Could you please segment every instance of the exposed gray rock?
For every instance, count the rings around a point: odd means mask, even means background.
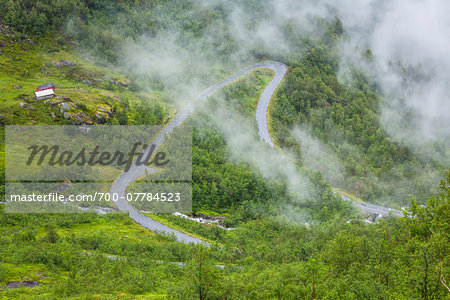
[[[97,111],[100,112],[105,113],[110,116],[112,116],[114,113],[114,109],[107,106],[102,105],[98,105],[97,107]]]
[[[72,106],[66,102],[62,102],[60,105],[60,111],[62,112],[67,111],[73,108],[72,107]]]
[[[114,84],[116,84],[118,83],[106,75],[103,77],[107,82],[110,82]]]
[[[17,289],[23,287],[34,287],[39,285],[39,282],[35,281],[28,280],[24,281],[20,280],[22,281],[11,282],[7,284],[5,288],[10,289]]]
[[[74,66],[77,64],[73,62],[67,60],[61,59],[60,62],[62,65],[67,66]]]
[[[82,124],[92,125],[93,123],[93,122],[89,116],[85,113],[70,113],[64,112],[64,118],[68,120],[73,120],[77,125]]]
[[[94,85],[92,83],[92,82],[86,79],[85,80],[84,78],[82,82],[90,86]]]
[[[108,117],[104,115],[106,114],[100,113],[96,113],[95,116],[95,122],[99,124],[104,124],[106,122],[107,118]]]
[[[35,108],[31,105],[27,103],[23,102],[20,102],[19,105],[20,107],[26,109],[31,110],[35,110]]]
[[[12,86],[16,89],[22,89],[22,86],[20,85],[14,85]]]
[[[55,67],[60,68],[64,66],[75,66],[76,64],[77,63],[66,60],[62,59],[58,62],[56,61],[52,61],[52,63]]]

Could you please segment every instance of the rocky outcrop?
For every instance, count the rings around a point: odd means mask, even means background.
[[[108,114],[101,112],[97,112],[95,115],[95,122],[99,124],[103,124],[107,122],[106,121],[110,118]]]
[[[20,102],[19,105],[22,108],[29,110],[36,110],[34,109],[36,108],[31,105],[25,102]]]
[[[76,66],[76,64],[77,63],[73,62],[63,59],[59,60],[61,61],[52,61],[52,63],[55,67],[60,68],[64,66]]]
[[[87,106],[82,103],[64,96],[60,96],[48,99],[43,102],[48,105],[53,109],[49,112],[54,119],[61,115],[68,120],[72,120],[75,124],[82,125],[90,125],[94,123],[101,124],[108,123],[111,118],[113,118],[116,113],[114,108],[109,106],[105,104],[97,105],[93,107],[90,105]]]
[[[90,80],[86,79],[83,79],[82,82],[90,86],[94,85],[93,84]]]
[[[116,84],[118,83],[106,75],[104,75],[103,79],[104,77],[105,81],[110,82],[114,84]]]
[[[63,114],[64,118],[68,120],[72,120],[78,125],[82,124],[85,125],[92,125],[93,123],[92,119],[87,114],[83,112],[79,113],[72,113],[64,112]]]
[[[97,111],[99,112],[108,114],[111,118],[114,114],[115,113],[114,108],[109,107],[104,105],[98,105],[97,107]]]
[[[58,105],[61,112],[64,112],[72,109],[72,105],[66,102],[63,102]]]
[[[17,289],[23,287],[34,287],[39,285],[39,282],[30,280],[20,280],[22,281],[10,282],[3,288],[10,289]]]

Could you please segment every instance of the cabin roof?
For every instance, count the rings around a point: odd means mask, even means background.
[[[56,86],[52,83],[45,83],[47,84],[39,85],[38,88],[42,90],[45,89],[49,89],[54,87]]]

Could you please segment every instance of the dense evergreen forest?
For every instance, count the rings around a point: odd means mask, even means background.
[[[355,66],[347,70],[348,81],[342,80],[339,57],[341,40],[352,39],[339,15],[328,18],[309,16],[316,30],[300,31],[292,20],[283,20],[278,34],[284,37],[283,46],[254,39],[245,43],[228,20],[233,19],[233,7],[238,5],[247,18],[237,22],[253,33],[259,22],[272,16],[264,1],[233,1],[233,6],[214,1],[0,0],[1,43],[0,62],[2,97],[0,105],[2,132],[7,124],[75,124],[73,119],[51,118],[48,108],[30,101],[37,109],[26,113],[13,109],[20,100],[10,78],[26,87],[48,78],[63,82],[72,98],[78,101],[76,113],[96,114],[93,103],[100,101],[112,111],[99,124],[164,125],[184,105],[209,86],[243,67],[262,60],[274,60],[287,64],[289,71],[272,99],[268,120],[272,138],[276,145],[272,153],[284,155],[309,185],[309,193],[295,194],[286,178],[269,177],[232,149],[224,126],[235,123],[250,124],[246,129],[249,139],[258,136],[254,116],[258,98],[273,76],[271,71],[255,71],[236,81],[208,99],[185,122],[193,128],[192,170],[193,214],[219,218],[227,230],[211,224],[203,224],[164,214],[151,216],[156,220],[211,243],[210,247],[182,244],[169,237],[153,233],[135,223],[125,214],[9,214],[0,203],[0,298],[57,298],[109,299],[114,298],[189,299],[444,299],[450,298],[450,206],[450,175],[447,161],[425,156],[391,137],[381,125],[381,106],[389,100],[370,75]],[[379,218],[362,214],[339,196],[343,193],[359,200],[405,209],[403,218]],[[77,61],[77,66],[70,69],[49,66],[53,56]],[[445,142],[428,145],[444,156],[448,153]],[[360,52],[368,63],[376,56],[361,44]],[[17,282],[37,284],[33,287],[10,288]],[[4,140],[2,136],[0,163],[4,172]],[[224,110],[232,117],[224,122],[217,115]],[[1,191],[3,199],[5,177],[1,175]],[[96,80],[97,73],[108,79]]]

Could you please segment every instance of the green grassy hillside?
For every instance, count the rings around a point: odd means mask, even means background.
[[[258,97],[273,75],[272,71],[260,70],[249,73],[211,97],[185,121],[192,126],[192,189],[193,211],[219,217],[228,230],[167,214],[151,215],[157,221],[211,243],[211,247],[185,245],[141,227],[125,214],[9,214],[0,203],[0,299],[419,299],[448,299],[450,276],[450,174],[445,162],[421,156],[413,149],[394,139],[385,131],[381,121],[381,108],[385,100],[382,90],[369,76],[355,66],[349,71],[349,82],[342,81],[341,43],[353,39],[346,32],[337,10],[327,17],[303,14],[303,1],[297,10],[285,5],[299,2],[240,0],[233,1],[137,0],[0,0],[0,118],[2,134],[7,124],[167,124],[176,111],[175,99],[186,103],[203,87],[213,84],[239,69],[264,59],[276,60],[288,65],[288,71],[271,102],[268,122],[276,147],[267,151],[251,151],[266,146],[258,143],[255,114]],[[337,193],[363,201],[377,202],[395,207],[407,206],[404,217],[379,218],[375,215],[362,215]],[[56,98],[41,100],[32,99],[37,85],[54,82]],[[0,139],[0,195],[4,194],[4,134]],[[352,54],[362,52],[364,59],[371,60],[376,54],[360,45]],[[274,156],[285,161],[262,170]],[[430,146],[444,156],[449,152],[438,144]],[[235,135],[246,147],[236,148]]]
[[[65,45],[65,41],[53,35],[38,39],[21,38],[22,36],[2,25],[0,25],[0,114],[2,114],[2,124],[138,124],[163,124],[173,109],[166,105],[157,94],[152,94],[133,91],[132,84],[128,78],[121,74],[108,68],[91,63]],[[55,93],[56,97],[37,101],[33,99],[36,86],[52,81],[56,86]],[[20,107],[20,103],[29,104],[28,109]]]
[[[38,283],[36,287],[0,288],[0,299],[17,298],[33,298],[52,299],[75,296],[79,297],[100,298],[116,296],[127,297],[138,294],[142,297],[150,297],[166,294],[165,285],[173,280],[173,276],[178,277],[180,267],[172,262],[188,262],[189,247],[151,232],[132,222],[125,214],[110,214],[106,216],[99,216],[94,214],[38,215],[19,215],[10,214],[2,216],[0,231],[1,256],[0,269],[0,286],[4,287],[21,281]],[[167,277],[169,269],[172,275]]]

